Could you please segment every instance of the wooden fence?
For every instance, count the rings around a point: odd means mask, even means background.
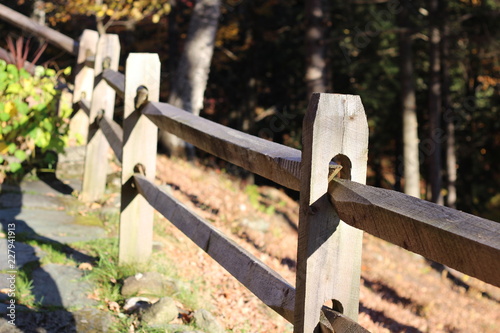
[[[119,259],[121,263],[140,262],[148,259],[152,251],[153,213],[155,209],[183,232],[266,304],[294,325],[294,332],[366,332],[356,322],[358,314],[362,231],[366,232],[489,283],[500,287],[500,224],[396,192],[365,185],[368,141],[368,126],[359,96],[328,94],[313,94],[303,124],[303,152],[237,131],[193,115],[166,103],[159,102],[160,62],[156,54],[130,54],[126,62],[125,74],[117,72],[120,45],[117,35],[98,36],[95,31],[85,30],[77,42],[53,30],[40,26],[7,7],[0,5],[0,18],[43,38],[77,57],[74,97],[73,101],[80,109],[73,120],[74,128],[87,138],[85,169],[82,193],[82,200],[92,201],[100,199],[105,189],[107,151],[110,146],[122,164],[122,176]],[[157,139],[157,127],[174,134],[201,149],[289,188],[300,191],[300,207],[296,287],[291,285],[271,269],[154,183]],[[124,122],[120,125],[113,121],[115,94],[124,99]],[[335,300],[333,310],[323,305],[329,300]]]

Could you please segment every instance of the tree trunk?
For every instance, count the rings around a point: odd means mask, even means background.
[[[180,60],[172,86],[169,103],[194,114],[198,116],[203,106],[203,98],[207,83],[215,42],[216,35],[220,13],[220,0],[197,0],[190,22],[184,50]],[[171,156],[186,156],[191,159],[194,155],[194,148],[170,133],[162,132],[160,135],[160,142]]]
[[[399,25],[401,29],[399,35],[400,66],[401,84],[401,101],[403,126],[403,153],[404,159],[403,163],[404,171],[404,192],[409,195],[420,198],[420,177],[418,123],[416,109],[416,104],[412,50],[412,43],[410,26],[409,21],[408,9],[403,5],[398,17]]]
[[[403,113],[403,152],[404,192],[415,197],[420,198],[420,166],[418,152],[418,130],[417,109],[415,97],[415,87],[413,73],[412,40],[409,19],[408,8],[402,5],[398,18],[400,28],[399,39],[399,54],[401,82],[401,105]]]
[[[447,20],[447,11],[442,11],[443,25],[443,34],[441,42],[442,68],[442,86],[443,105],[445,112],[444,120],[446,124],[447,135],[446,146],[446,179],[447,193],[446,202],[448,207],[456,208],[456,201],[457,195],[456,190],[457,170],[456,168],[457,162],[455,146],[455,114],[452,108],[450,90],[449,56],[449,26]]]
[[[306,73],[305,77],[307,88],[308,98],[310,98],[313,92],[325,92],[327,87],[326,70],[326,56],[325,33],[324,12],[325,10],[323,0],[307,0],[305,8],[306,28]]]
[[[429,174],[429,178],[431,189],[431,196],[430,200],[435,203],[443,204],[443,198],[441,194],[442,183],[441,162],[441,142],[443,133],[441,127],[441,78],[440,43],[441,39],[439,25],[440,14],[439,9],[440,0],[429,0],[430,34],[430,50],[429,54],[430,66],[430,73],[429,96],[430,146],[428,151],[430,155]]]

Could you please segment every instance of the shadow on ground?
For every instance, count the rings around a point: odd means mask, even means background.
[[[76,241],[95,239],[105,235],[103,228],[75,224],[75,217],[67,213],[72,205],[78,205],[77,199],[71,196],[75,187],[79,186],[78,182],[67,184],[62,182],[52,174],[40,175],[39,180],[26,180],[16,184],[2,184],[0,192],[0,220],[4,237],[0,239],[0,269],[2,273],[0,279],[0,312],[6,320],[0,321],[0,331],[7,327],[8,332],[101,332],[107,329],[100,324],[110,326],[93,317],[99,316],[100,311],[92,307],[96,302],[86,297],[92,290],[92,286],[87,282],[82,280],[83,272],[73,265],[50,263],[42,265],[41,260],[50,253],[56,252],[77,263],[93,262],[94,258],[78,251],[66,244]],[[16,309],[8,308],[7,304],[11,304],[11,299],[15,299]],[[32,281],[31,294],[26,291],[28,281]],[[16,289],[10,282],[13,275],[17,281]],[[32,309],[18,303],[35,305]],[[7,322],[15,323],[15,329]],[[99,326],[92,329],[89,325]],[[20,289],[21,284],[26,287]]]

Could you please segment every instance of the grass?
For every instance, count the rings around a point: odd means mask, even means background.
[[[39,265],[36,266],[28,264],[21,269],[17,272],[15,283],[16,287],[16,301],[18,304],[22,304],[30,308],[36,307],[37,305],[35,302],[35,296],[31,292],[33,287],[32,274],[33,270]]]

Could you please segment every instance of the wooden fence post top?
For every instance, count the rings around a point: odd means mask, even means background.
[[[311,131],[312,135],[303,137],[312,147],[312,153],[314,160],[311,164],[311,171],[314,177],[310,176],[310,204],[318,199],[328,191],[328,181],[316,181],[316,177],[321,180],[326,180],[328,175],[328,163],[338,154],[348,155],[349,160],[354,160],[358,163],[351,169],[351,180],[362,183],[366,182],[366,175],[368,152],[368,124],[360,96],[353,95],[313,93],[309,106],[303,122],[303,132]]]

